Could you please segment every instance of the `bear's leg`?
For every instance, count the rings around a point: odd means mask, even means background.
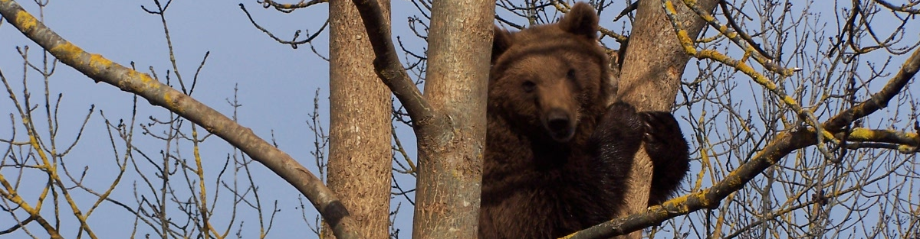
[[[618,102],[608,107],[602,118],[598,122],[588,144],[588,149],[597,168],[603,172],[601,186],[608,190],[612,196],[611,201],[612,205],[622,205],[623,195],[626,189],[627,179],[635,154],[639,149],[643,139],[644,131],[644,122],[642,116],[629,104]]]
[[[689,168],[689,150],[688,145],[674,116],[669,112],[643,112],[641,114],[644,121],[646,150],[653,164],[653,176],[649,199],[649,205],[655,205],[665,201],[675,193],[682,180],[686,175]]]

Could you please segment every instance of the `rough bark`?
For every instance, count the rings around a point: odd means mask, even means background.
[[[635,105],[639,111],[670,111],[680,85],[680,81],[690,56],[683,50],[671,24],[667,18],[662,7],[662,1],[640,1],[635,20],[621,71],[619,86],[619,97]],[[704,20],[690,10],[681,1],[672,1],[676,7],[683,26],[690,36],[697,36],[706,24]],[[704,0],[697,3],[702,9],[712,12],[718,0]]]
[[[329,132],[330,142],[327,185],[342,201],[356,223],[358,233],[364,238],[388,239],[388,222],[391,175],[391,148],[390,144],[391,130],[390,124],[391,106],[390,90],[378,79],[373,67],[374,54],[363,23],[357,10],[351,1],[331,1],[329,5],[330,39],[330,125]],[[384,20],[389,21],[389,0],[378,0]],[[327,225],[324,225],[323,238],[334,238]]]
[[[620,75],[618,95],[622,100],[632,104],[640,111],[670,111],[680,85],[681,78],[690,57],[684,52],[662,7],[662,1],[648,0],[640,1],[635,20]],[[629,182],[626,203],[630,206],[620,216],[644,212],[646,211],[652,172],[651,162],[642,148],[635,158]],[[690,10],[679,1],[673,1],[683,25],[690,36],[696,37],[706,25],[705,21]],[[712,12],[718,0],[704,0],[697,3],[703,9]],[[641,231],[630,234],[630,238],[641,238]]]
[[[419,174],[417,184],[415,215],[413,229],[413,238],[477,238],[482,170],[485,137],[486,115],[485,107],[495,2],[490,1],[443,0],[434,2],[429,39],[429,58],[425,92],[425,98],[436,111],[432,124],[416,128],[419,148]]]

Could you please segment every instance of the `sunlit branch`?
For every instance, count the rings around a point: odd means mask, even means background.
[[[683,0],[684,4],[702,18],[706,22],[721,34],[729,39],[744,50],[746,54],[750,54],[756,61],[767,69],[785,76],[789,76],[802,69],[796,68],[785,69],[774,61],[771,56],[766,55],[763,50],[756,46],[748,43],[751,42],[750,38],[747,34],[738,32],[721,23],[712,15],[700,9],[693,1]],[[670,10],[665,13],[671,14]]]
[[[715,50],[698,50],[693,46],[694,42],[682,25],[677,16],[675,5],[669,0],[661,0],[665,12],[669,19],[680,42],[686,53],[701,59],[710,59],[731,66],[749,76],[756,82],[774,94],[784,103],[788,106],[808,124],[817,129],[819,141],[829,140],[834,143],[838,143],[831,133],[823,129],[812,112],[803,108],[798,102],[787,94],[778,86],[764,75],[758,72],[743,60],[736,60]],[[828,159],[834,159],[833,155],[825,148],[824,144],[818,144],[817,149]],[[746,56],[752,53],[746,49]]]
[[[842,133],[834,134],[839,138],[847,137],[846,140],[860,143],[853,148],[886,148],[899,150],[902,153],[909,154],[917,152],[917,148],[920,147],[920,138],[916,132],[904,132],[893,130],[855,128],[846,134]],[[848,145],[854,143],[854,142],[848,142]]]

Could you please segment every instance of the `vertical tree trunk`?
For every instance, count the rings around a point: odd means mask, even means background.
[[[378,79],[373,66],[374,54],[365,27],[352,1],[329,1],[330,38],[330,148],[328,162],[328,185],[340,198],[356,222],[358,232],[364,239],[388,239],[388,223],[391,177],[391,97],[389,89]],[[389,0],[378,0],[385,18],[389,22]],[[323,238],[333,238],[331,230],[323,230]]]
[[[622,100],[632,104],[640,111],[670,111],[676,96],[687,63],[690,58],[681,47],[674,30],[665,13],[661,1],[654,0],[650,1],[640,1],[635,20],[620,75],[618,95]],[[630,174],[626,202],[629,207],[620,216],[646,211],[652,174],[652,164],[642,148],[634,160],[633,168]],[[689,35],[695,38],[707,23],[678,0],[671,0],[677,9],[682,25]],[[703,0],[697,2],[700,8],[711,13],[718,0]],[[641,238],[641,231],[630,233],[629,238]]]
[[[417,185],[413,238],[477,238],[478,219],[486,125],[486,112],[485,108],[495,3],[494,1],[440,0],[433,3],[431,27],[429,37],[429,56],[427,78],[425,88],[425,97],[435,111],[434,119],[412,119],[416,122],[419,150],[419,173]]]

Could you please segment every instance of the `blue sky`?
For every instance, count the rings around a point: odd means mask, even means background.
[[[277,43],[252,26],[236,2],[212,1],[173,1],[166,14],[180,72],[188,81],[194,73],[205,53],[210,50],[209,58],[199,77],[195,98],[229,116],[233,112],[226,100],[233,98],[234,88],[238,83],[240,104],[239,121],[265,139],[271,139],[273,131],[278,146],[309,168],[316,170],[310,153],[313,137],[306,125],[316,89],[321,88],[320,99],[325,102],[328,98],[328,64],[305,47],[296,50]],[[153,1],[52,1],[44,10],[45,24],[62,36],[89,52],[97,53],[123,65],[134,62],[140,71],[148,73],[151,65],[162,79],[167,69],[171,69],[164,32],[159,17],[145,13],[140,6],[155,9]],[[60,91],[64,97],[60,108],[61,124],[59,138],[62,142],[71,142],[91,104],[97,107],[79,145],[65,160],[76,168],[83,164],[90,165],[87,181],[105,185],[114,177],[113,155],[99,110],[103,111],[110,120],[130,119],[132,95],[107,84],[98,84],[67,66],[59,63],[51,81],[52,95]],[[310,232],[303,230],[296,190],[257,164],[254,170],[266,206],[277,199],[281,209],[270,237],[302,236]],[[254,1],[246,1],[246,5],[254,18],[280,36],[288,38],[298,29],[318,30],[327,16],[327,7],[323,4],[290,15],[259,7]],[[30,60],[41,63],[41,50],[9,24],[5,23],[0,28],[0,68],[16,89],[21,89],[22,61],[14,46],[30,46]],[[105,204],[88,220],[101,238],[126,238],[129,234],[134,218],[117,207]],[[231,149],[223,140],[213,137],[203,145],[206,173],[217,175]],[[128,176],[112,195],[129,203],[134,202],[132,184],[136,177]],[[139,101],[139,122],[146,122],[149,115],[165,118],[167,114],[163,109],[149,106],[144,99]],[[35,102],[42,98],[41,78],[31,71],[28,83]],[[252,214],[243,215],[247,229],[243,231],[245,239],[258,235],[257,223]],[[24,186],[21,193],[34,204],[40,186],[30,188]],[[5,115],[16,111],[9,99],[0,101],[0,108]],[[163,145],[147,140],[146,151],[155,155]],[[38,8],[30,1],[19,1],[31,14],[39,16]],[[320,53],[327,54],[326,34],[316,40]],[[323,122],[328,123],[328,110],[325,104],[320,109]],[[9,121],[5,119],[0,134],[9,136]],[[65,225],[63,235],[75,236],[75,228]],[[11,218],[4,214],[3,224],[10,227]],[[191,157],[190,148],[184,148],[183,157]],[[93,200],[83,200],[81,207],[89,207]],[[138,130],[137,145],[145,141]],[[220,197],[230,199],[231,195],[224,191]],[[39,238],[47,236],[44,232],[36,231]],[[24,180],[24,184],[44,182]],[[73,220],[64,216],[64,222]]]
[[[188,80],[194,73],[205,53],[210,52],[193,97],[227,115],[232,114],[232,107],[226,102],[233,97],[235,86],[239,87],[239,121],[267,141],[273,137],[281,149],[315,172],[316,168],[311,155],[313,137],[306,124],[312,109],[314,93],[319,88],[321,121],[328,125],[328,65],[305,45],[296,49],[277,43],[252,26],[236,2],[214,1],[173,1],[166,15],[180,73]],[[146,13],[139,7],[155,8],[152,0],[121,0],[117,1],[52,1],[44,11],[44,23],[60,35],[89,52],[101,54],[107,58],[124,65],[134,62],[140,71],[149,73],[152,66],[162,80],[171,66],[160,18]],[[62,146],[71,143],[91,104],[97,107],[78,146],[66,159],[71,168],[90,166],[87,183],[104,185],[112,180],[114,168],[111,162],[114,158],[99,110],[104,111],[109,120],[128,119],[132,108],[132,95],[109,85],[96,83],[66,65],[58,64],[55,74],[51,79],[51,94],[64,93],[60,109],[61,125],[58,137]],[[264,205],[271,205],[273,200],[278,200],[279,210],[270,238],[302,236],[313,238],[301,219],[297,191],[260,165],[253,167]],[[318,31],[327,15],[327,5],[322,4],[288,14],[262,8],[254,1],[242,2],[258,23],[283,39],[291,37],[296,30]],[[0,69],[15,89],[22,89],[22,60],[14,47],[30,46],[29,59],[38,65],[41,61],[41,49],[4,21],[0,26]],[[90,219],[90,223],[101,238],[124,238],[130,234],[133,218],[122,209],[105,203]],[[395,0],[393,6],[394,35],[401,36],[407,47],[420,53],[424,48],[424,44],[409,31],[405,20],[417,11],[409,1]],[[208,140],[202,147],[208,173],[217,174],[232,148],[217,137]],[[138,123],[147,123],[150,115],[164,118],[169,114],[164,109],[150,106],[142,98],[138,104]],[[112,197],[133,203],[132,184],[138,177],[129,175],[115,191]],[[411,206],[403,205],[397,223],[404,239],[411,235]],[[242,238],[252,238],[258,234],[257,222],[250,210],[239,215],[245,222]],[[42,93],[41,77],[30,71],[28,81],[34,104],[39,104]],[[137,145],[153,155],[163,146],[136,131]],[[412,133],[403,126],[398,131],[411,156],[415,157]],[[20,191],[30,202],[34,202],[40,186],[22,186]],[[323,34],[313,42],[321,55],[327,56],[327,34]],[[616,30],[620,29],[624,20],[611,24],[612,12],[608,12],[602,22],[605,27]],[[0,101],[0,113],[9,114],[15,112],[11,102],[4,97]],[[23,181],[24,185],[44,183],[39,174],[27,174]],[[39,16],[39,9],[32,1],[18,1],[33,15]],[[0,137],[11,135],[9,121],[4,116],[0,128]],[[86,208],[92,204],[92,197],[75,193]],[[64,226],[65,237],[75,237],[75,226]],[[10,218],[0,214],[0,227],[9,226]],[[47,235],[33,226],[32,231],[40,238]],[[308,218],[311,223],[316,211],[308,207]],[[182,151],[184,157],[192,157],[187,144]],[[684,78],[695,77],[692,64]],[[23,141],[20,122],[16,117],[19,139]],[[65,212],[62,221],[74,223]],[[231,195],[222,191],[223,204]],[[623,8],[617,5],[607,10],[617,12]],[[403,185],[415,185],[410,181],[400,179]],[[217,217],[218,227],[223,228],[222,219]],[[142,225],[139,233],[150,232]],[[689,131],[688,125],[682,122],[685,132]],[[47,207],[43,215],[51,216]],[[46,124],[42,123],[39,129],[47,129]],[[209,180],[209,187],[213,188],[214,182]],[[15,238],[26,236],[20,232]],[[44,122],[44,114],[38,120]]]

